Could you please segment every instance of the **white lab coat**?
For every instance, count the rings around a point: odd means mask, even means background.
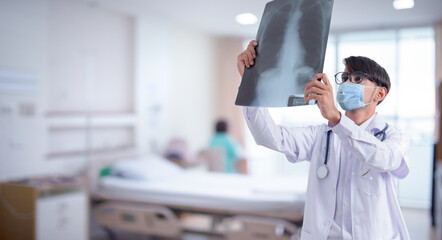
[[[347,163],[352,173],[349,184],[351,185],[351,215],[352,237],[357,240],[370,239],[376,240],[389,239],[410,239],[404,222],[397,198],[397,182],[408,175],[407,153],[409,145],[408,139],[400,129],[390,125],[386,131],[386,139],[382,142],[372,135],[382,130],[387,125],[377,113],[366,130],[358,126],[350,119],[343,115],[339,124],[331,128],[326,124],[315,126],[292,128],[276,125],[266,109],[262,108],[245,107],[244,112],[247,124],[257,144],[284,153],[290,162],[310,161],[310,168],[301,239],[305,240],[312,239],[318,240],[327,239],[334,217],[336,202],[336,188],[338,173],[340,150],[351,154],[352,161]],[[316,174],[318,167],[324,163],[327,133],[331,129],[333,133],[330,138],[329,157],[327,165],[329,170],[328,176],[324,179],[319,179]],[[362,176],[369,168],[369,174]]]

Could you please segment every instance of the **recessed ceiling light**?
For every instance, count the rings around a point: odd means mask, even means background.
[[[245,25],[249,25],[257,23],[258,19],[254,14],[250,13],[245,13],[241,14],[238,14],[235,19],[240,24]]]
[[[393,6],[396,10],[409,9],[414,7],[414,0],[394,0],[393,2]]]

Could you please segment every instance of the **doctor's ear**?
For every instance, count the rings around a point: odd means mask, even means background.
[[[379,102],[383,100],[384,100],[388,93],[387,94],[387,89],[385,87],[381,87],[377,89],[377,93],[375,94],[374,101]]]

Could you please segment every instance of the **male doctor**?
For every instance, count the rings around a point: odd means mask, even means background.
[[[397,182],[408,175],[407,153],[409,142],[403,131],[386,123],[376,111],[376,106],[384,100],[390,88],[390,79],[385,69],[369,58],[352,56],[344,59],[345,71],[335,75],[335,80],[338,85],[337,101],[345,113],[341,114],[335,106],[332,86],[326,74],[317,73],[305,89],[305,101],[315,100],[323,117],[328,120],[328,124],[304,127],[292,128],[276,125],[265,108],[244,107],[245,120],[257,144],[284,153],[290,162],[310,161],[310,168],[301,239],[368,239],[372,240],[393,239],[410,239],[397,198]],[[239,55],[236,61],[241,77],[245,70],[255,63],[257,41],[251,41],[246,50]]]

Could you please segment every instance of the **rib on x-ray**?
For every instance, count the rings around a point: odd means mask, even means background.
[[[304,88],[316,73],[322,73],[333,4],[333,0],[274,0],[266,4],[256,38],[258,45],[256,49],[257,55],[254,65],[245,70],[236,100],[236,105],[268,107],[279,107],[304,105]],[[314,104],[313,100],[307,104]]]

